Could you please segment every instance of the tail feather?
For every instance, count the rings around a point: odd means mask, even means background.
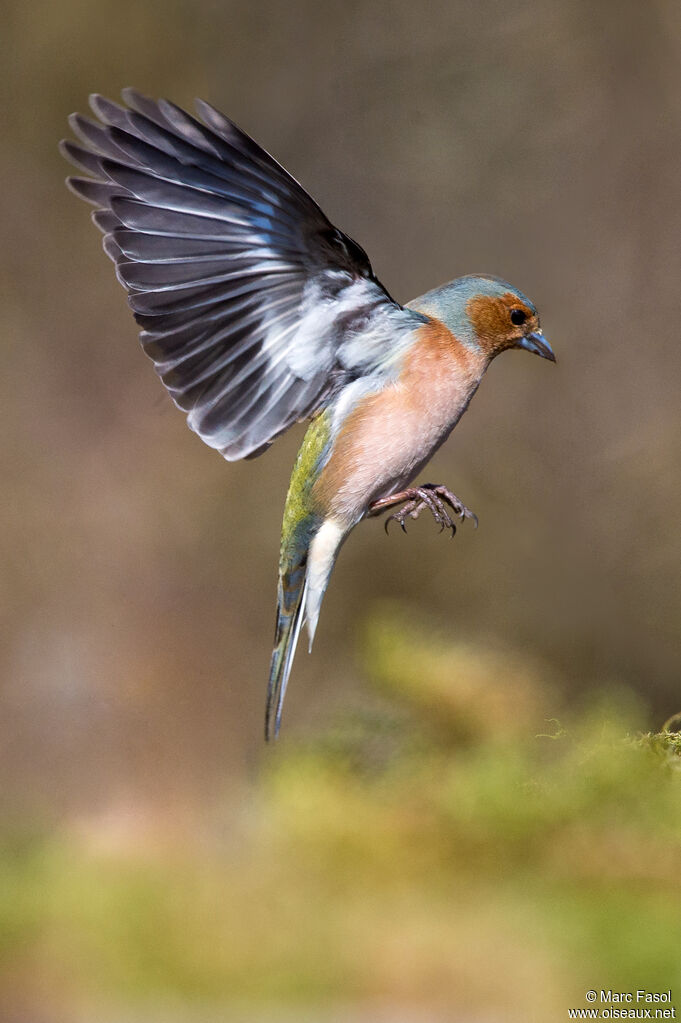
[[[265,740],[278,737],[283,704],[293,659],[303,622],[307,621],[311,649],[312,643],[322,601],[337,554],[346,532],[337,522],[327,518],[309,540],[309,546],[294,559],[290,559],[280,575],[278,599],[277,620],[268,687],[265,730]],[[296,567],[290,567],[293,560]]]
[[[267,741],[278,736],[280,729],[282,710],[293,659],[304,618],[307,586],[304,576],[293,594],[289,588],[286,595],[288,599],[284,601],[283,594],[284,581],[280,581],[280,589],[274,645],[271,661],[267,697],[265,728],[265,737]]]

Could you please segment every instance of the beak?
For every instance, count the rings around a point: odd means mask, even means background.
[[[527,335],[517,342],[516,347],[524,349],[550,361],[555,363],[556,359],[555,355],[551,347],[545,338],[541,330],[537,330]]]

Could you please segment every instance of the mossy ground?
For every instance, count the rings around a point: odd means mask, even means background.
[[[286,1008],[300,1019],[322,1019],[326,1006],[369,1006],[369,1015],[386,1006],[470,1020],[546,1020],[566,1018],[568,1007],[583,1006],[587,988],[681,990],[681,737],[676,719],[657,734],[637,731],[644,714],[635,701],[615,689],[577,710],[561,706],[541,666],[504,654],[461,647],[409,626],[391,609],[374,617],[364,638],[363,661],[376,701],[336,721],[324,735],[281,745],[238,811],[231,809],[225,831],[112,849],[95,845],[70,828],[48,834],[7,828],[0,858],[0,947],[5,989],[17,1000],[27,984],[57,1009],[54,1019],[116,1018],[117,1005],[148,1012],[177,1010],[181,1019],[271,1019]]]

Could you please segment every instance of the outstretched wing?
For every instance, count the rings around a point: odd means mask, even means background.
[[[81,143],[62,142],[64,156],[93,176],[68,179],[73,192],[98,207],[92,218],[105,235],[104,242],[142,331],[139,339],[176,404],[187,413],[188,425],[229,460],[260,454],[289,425],[312,414],[334,389],[378,365],[388,342],[392,320],[411,324],[414,314],[395,303],[374,276],[364,250],[332,225],[304,189],[268,154],[224,116],[200,100],[196,106],[203,123],[167,101],[154,102],[131,90],[123,91],[127,108],[95,95],[90,103],[101,124],[75,114],[69,121]]]

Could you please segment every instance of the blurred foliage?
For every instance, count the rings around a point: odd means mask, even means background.
[[[362,657],[376,703],[343,713],[315,740],[282,743],[270,751],[260,782],[245,792],[236,830],[221,836],[218,820],[211,838],[188,832],[156,843],[119,833],[107,846],[100,827],[57,834],[7,834],[0,859],[0,949],[6,986],[30,972],[61,1010],[101,1016],[103,1005],[182,1007],[219,1007],[219,1018],[246,1020],[293,1007],[299,1018],[321,1019],[331,1006],[396,1006],[469,1019],[546,1019],[582,1003],[585,987],[681,989],[681,921],[677,906],[681,865],[681,735],[673,719],[659,734],[636,733],[637,701],[598,693],[580,708],[560,707],[560,721],[547,719],[558,699],[539,667],[514,654],[462,647],[408,621],[402,609],[379,607],[367,628]]]

